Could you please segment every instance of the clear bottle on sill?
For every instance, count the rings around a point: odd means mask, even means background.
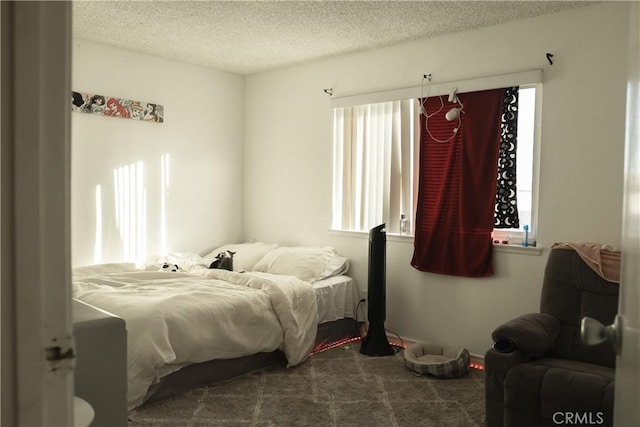
[[[401,214],[400,218],[399,229],[400,235],[406,235],[408,227],[406,215],[405,214]]]

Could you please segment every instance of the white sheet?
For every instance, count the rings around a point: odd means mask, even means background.
[[[125,320],[128,334],[128,404],[130,410],[141,404],[150,385],[157,380],[160,368],[167,364],[195,363],[213,359],[231,358],[282,349],[291,367],[305,360],[314,344],[317,325],[317,309],[315,293],[311,285],[292,276],[278,276],[265,273],[239,273],[222,270],[197,269],[189,273],[153,271],[158,266],[151,266],[146,270],[137,268],[131,264],[112,264],[100,266],[85,267],[74,270],[73,297],[117,315]]]
[[[333,321],[345,318],[356,318],[355,310],[359,299],[358,291],[354,281],[351,277],[340,275],[320,280],[312,284],[316,294],[318,315],[318,322],[321,323]]]
[[[351,277],[340,275],[320,280],[312,284],[316,295],[318,318],[318,324],[348,318],[356,318],[356,309],[359,296],[355,282]],[[158,374],[160,378],[168,375],[182,368],[189,364],[168,364],[159,370]]]

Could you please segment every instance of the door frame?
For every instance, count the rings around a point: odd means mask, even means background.
[[[71,309],[70,205],[70,134],[71,58],[71,2],[4,2],[0,3],[1,82],[0,163],[1,236],[0,256],[2,347],[1,358],[2,412],[0,422],[3,426],[73,425],[73,359],[74,351]]]
[[[640,425],[640,407],[637,400],[640,395],[640,211],[638,203],[640,202],[640,14],[640,5],[632,1],[629,5],[630,24],[629,29],[627,103],[624,179],[624,195],[622,241],[622,263],[618,325],[617,333],[621,335],[621,347],[616,361],[614,415],[614,426],[619,427],[636,426]]]

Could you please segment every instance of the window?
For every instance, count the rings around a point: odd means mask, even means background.
[[[407,234],[412,234],[417,178],[419,127],[419,106],[416,98],[400,101],[395,101],[335,108],[333,112],[334,163],[332,228],[337,230],[356,231],[367,231],[377,224],[385,222],[389,233],[400,233],[400,217],[404,214],[408,220]],[[524,225],[528,226],[528,242],[534,242],[536,201],[534,168],[537,113],[537,96],[540,90],[537,85],[521,85],[519,89],[516,163],[517,201],[520,225],[517,229],[496,229],[493,236],[498,242],[521,243],[524,235]]]
[[[332,228],[337,230],[364,231],[383,222],[387,222],[387,230],[392,233],[399,233],[400,214],[411,217],[414,210],[415,160],[418,115],[416,100],[402,100],[334,109],[334,168],[333,191],[333,215]]]
[[[536,114],[536,96],[538,91],[535,86],[521,86],[519,90],[518,111],[517,155],[516,153],[517,173],[516,179],[517,185],[517,199],[520,227],[513,229],[494,229],[494,241],[502,242],[506,241],[513,244],[521,244],[525,236],[524,226],[529,228],[527,238],[529,243],[535,242],[536,219],[535,212],[536,207],[534,170],[535,158],[536,120],[540,120]]]

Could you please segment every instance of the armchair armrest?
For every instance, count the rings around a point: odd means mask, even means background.
[[[503,427],[504,423],[503,407],[504,403],[504,383],[508,372],[512,367],[521,363],[525,362],[522,354],[517,348],[507,353],[498,351],[491,347],[486,353],[484,358],[485,374],[485,421],[487,427]]]
[[[492,338],[496,344],[494,348],[499,351],[503,349],[509,350],[510,346],[520,351],[525,360],[529,360],[542,357],[547,352],[551,349],[560,332],[561,324],[558,319],[548,314],[542,313],[530,313],[511,320],[501,325],[493,331]]]
[[[495,345],[486,352],[484,361],[485,367],[485,417],[487,427],[500,427],[504,425],[504,383],[510,369],[514,366],[541,357],[552,348],[560,332],[561,325],[559,320],[550,315],[541,313],[530,313],[511,320],[497,327],[491,334]]]

